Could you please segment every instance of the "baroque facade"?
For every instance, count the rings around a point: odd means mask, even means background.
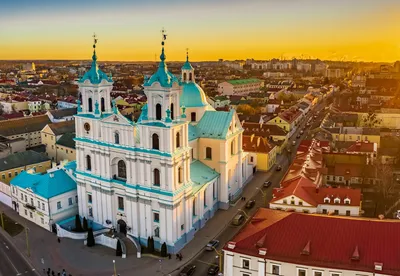
[[[204,92],[195,82],[194,69],[187,58],[179,78],[168,71],[163,41],[158,70],[149,78],[144,79],[144,92],[147,97],[147,104],[143,107],[141,115],[136,123],[121,115],[110,95],[113,88],[113,79],[98,68],[95,43],[93,47],[92,67],[78,82],[81,99],[78,103],[78,111],[75,117],[76,129],[77,192],[79,199],[79,215],[107,227],[115,227],[119,232],[132,236],[146,246],[149,235],[154,238],[156,248],[166,241],[170,254],[179,251],[219,208],[227,209],[231,200],[239,196],[243,186],[252,174],[252,165],[247,162],[247,154],[242,151],[242,127],[235,111],[217,112],[207,102]]]

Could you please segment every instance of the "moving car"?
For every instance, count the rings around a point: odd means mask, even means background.
[[[245,207],[248,209],[252,208],[255,204],[255,200],[250,200],[246,203]]]
[[[206,245],[206,249],[207,251],[211,251],[215,250],[212,248],[216,248],[219,244],[219,241],[217,240],[212,240]]]
[[[281,171],[282,169],[283,168],[279,165],[278,165],[275,170],[277,171]]]
[[[179,276],[192,276],[194,274],[196,267],[195,265],[188,265],[184,267],[180,273]]]
[[[240,214],[237,214],[232,221],[232,225],[238,226],[242,224],[243,223],[245,219],[244,215]]]
[[[263,185],[264,188],[267,188],[271,186],[272,184],[272,182],[270,181],[265,181]]]
[[[219,266],[215,264],[211,265],[210,266],[208,269],[208,273],[206,274],[211,275],[217,275],[219,271]]]

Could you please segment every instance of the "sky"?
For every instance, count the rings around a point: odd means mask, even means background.
[[[400,59],[400,0],[196,0],[70,0],[66,1],[52,0],[0,0],[0,60],[69,59],[90,59],[93,41],[92,34],[96,33],[98,37],[97,53],[99,61],[154,61],[160,55],[161,29],[165,28],[167,32],[166,50],[167,60],[181,61],[185,59],[186,48],[189,48],[190,60],[195,61],[225,59],[229,60],[251,58],[258,59],[306,57],[334,60],[369,61],[393,62]]]

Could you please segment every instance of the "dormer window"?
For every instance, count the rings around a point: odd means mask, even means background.
[[[324,199],[324,203],[325,203],[329,204],[330,202],[330,198],[329,197],[325,197]]]
[[[340,198],[336,197],[334,200],[335,205],[336,204],[340,204]]]
[[[344,201],[345,204],[349,205],[351,201],[350,200],[349,198],[345,198]]]

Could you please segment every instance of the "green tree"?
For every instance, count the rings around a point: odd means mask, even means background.
[[[147,240],[147,249],[148,253],[149,253],[153,252],[150,250],[151,246],[151,237],[149,236]]]
[[[88,231],[88,223],[86,218],[84,216],[83,221],[83,231]]]
[[[382,121],[381,119],[377,117],[377,114],[372,112],[368,112],[368,114],[364,115],[362,119],[363,125],[370,128],[378,126],[381,122]]]
[[[78,213],[75,217],[75,231],[77,232],[81,232],[83,231],[81,221],[79,216]]]
[[[88,229],[87,242],[87,246],[89,247],[93,247],[95,245],[95,241],[93,233],[93,229],[91,228]]]
[[[161,247],[161,257],[167,257],[168,252],[167,251],[167,246],[165,242],[164,242]]]
[[[240,113],[244,115],[254,115],[256,114],[256,110],[251,106],[247,104],[240,104],[242,105],[238,105],[237,110],[236,108],[237,113]]]
[[[154,241],[153,237],[150,237],[150,241],[149,252],[152,253],[153,253],[155,249],[154,246]]]
[[[122,248],[121,244],[119,240],[117,240],[116,251],[116,256],[122,256]]]

